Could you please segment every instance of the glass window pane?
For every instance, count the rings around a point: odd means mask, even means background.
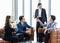
[[[51,0],[51,14],[56,16],[57,27],[59,27],[60,29],[60,20],[59,22],[60,18],[60,5],[59,7],[60,3],[60,0]]]
[[[18,0],[18,17],[22,15],[22,7],[23,9],[22,4],[22,0]]]
[[[32,26],[35,27],[36,27],[36,18],[35,20],[33,16],[35,15],[35,12],[36,8],[37,10],[38,0],[32,0]]]
[[[38,0],[32,0],[32,26],[36,29],[36,19],[34,19],[35,11],[37,8]],[[34,33],[34,42],[38,42],[37,41],[36,39],[37,39],[36,35],[36,31]]]
[[[30,23],[30,0],[25,0],[24,3],[24,15],[26,20],[29,25]]]
[[[0,0],[0,28],[4,27],[5,19],[6,16],[8,15],[12,15],[12,0]]]

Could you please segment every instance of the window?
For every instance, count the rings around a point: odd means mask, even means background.
[[[35,12],[36,8],[37,10],[38,0],[32,0],[32,25],[35,29],[36,27],[36,19],[34,19]],[[34,42],[38,41],[35,39],[37,39],[36,34],[36,30],[34,33]]]
[[[24,15],[26,20],[29,25],[30,23],[30,0],[25,0],[24,3],[24,11],[25,11]]]
[[[18,17],[22,15],[24,15],[25,18],[27,23],[30,24],[30,0],[18,0]]]
[[[36,27],[36,18],[35,20],[33,16],[35,15],[35,12],[36,8],[37,10],[38,0],[32,0],[32,26],[35,27]]]
[[[5,17],[8,15],[12,15],[12,0],[0,0],[0,28],[3,28],[4,26],[5,21]]]
[[[18,0],[18,17],[22,15],[23,13],[23,8],[22,5],[23,7],[22,1],[23,0]],[[19,20],[19,19],[18,18],[18,20]]]
[[[60,28],[60,5],[59,7],[60,3],[60,0],[51,0],[51,14],[56,16],[57,27]]]

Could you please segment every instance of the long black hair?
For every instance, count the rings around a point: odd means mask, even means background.
[[[6,24],[10,25],[9,19],[10,21],[11,16],[6,16],[5,25],[8,25]]]

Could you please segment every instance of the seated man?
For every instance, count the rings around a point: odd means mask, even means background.
[[[47,29],[44,31],[45,37],[45,43],[48,43],[50,35],[50,30],[55,29],[56,29],[56,27],[57,23],[55,22],[54,22],[56,18],[54,15],[51,15],[50,21],[47,25]]]
[[[54,15],[51,15],[50,21],[46,24],[48,25],[44,25],[39,19],[40,24],[44,27],[46,26],[47,28],[47,30],[46,28],[44,32],[45,36],[45,43],[49,43],[48,42],[50,35],[50,30],[55,29],[56,29],[56,24],[58,23],[54,22],[56,18]]]
[[[31,29],[32,29],[34,28],[30,26],[26,23],[28,22],[25,22],[25,20],[24,16],[20,16],[19,19],[20,22],[17,24],[17,34],[16,34],[19,38],[23,38],[20,40],[24,40],[24,36],[25,38],[25,40],[30,40],[31,34]],[[20,34],[19,35],[19,33],[20,33]]]

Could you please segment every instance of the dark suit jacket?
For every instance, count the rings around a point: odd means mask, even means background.
[[[46,10],[42,8],[41,14],[42,22],[43,23],[46,21],[47,22]],[[36,8],[35,15],[35,17],[36,19],[39,13],[39,10],[37,9]]]
[[[23,26],[20,21],[17,25],[17,29],[18,33],[24,33],[22,34],[26,33],[26,28],[32,28],[30,29],[34,28],[30,26],[25,22],[24,22]]]
[[[5,26],[5,31],[3,39],[6,40],[11,40],[12,38],[12,32],[14,32],[14,29],[9,26],[11,25],[8,24],[6,25]]]

